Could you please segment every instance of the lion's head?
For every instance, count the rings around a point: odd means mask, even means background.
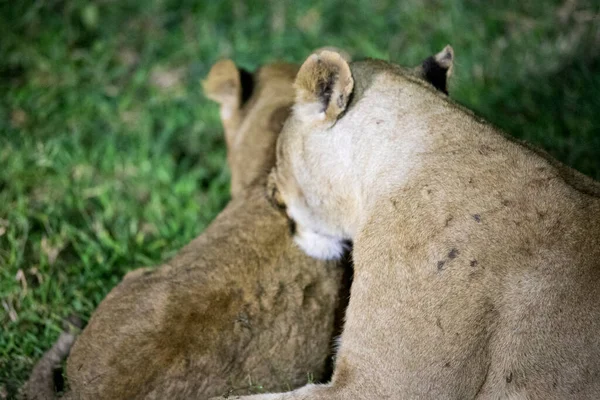
[[[451,72],[454,57],[452,48],[448,46],[439,53],[426,59],[420,66],[409,70],[377,59],[349,63],[337,52],[324,51],[313,54],[302,65],[294,83],[296,97],[292,114],[288,119],[278,140],[276,165],[269,178],[269,191],[275,202],[286,208],[289,217],[296,222],[296,241],[308,254],[318,258],[337,258],[342,254],[347,241],[353,239],[360,221],[360,211],[370,199],[369,189],[386,190],[387,176],[406,174],[410,167],[410,156],[421,148],[426,139],[431,118],[423,118],[432,103],[446,102],[447,79]],[[392,151],[396,160],[406,155],[407,165],[388,166]]]

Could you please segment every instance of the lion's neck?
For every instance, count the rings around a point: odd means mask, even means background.
[[[306,169],[313,168],[311,176],[322,176],[325,170],[329,176],[335,170],[335,179],[325,179],[326,184],[316,190],[324,198],[335,198],[328,213],[342,217],[341,225],[349,238],[353,238],[374,213],[378,213],[381,201],[403,191],[410,183],[413,176],[428,168],[429,155],[443,150],[444,143],[455,142],[463,146],[470,141],[468,129],[472,129],[472,116],[457,111],[456,107],[434,94],[422,94],[419,88],[407,87],[399,91],[392,86],[373,83],[373,93],[367,91],[332,128],[316,133],[312,132],[308,141],[310,158],[306,163]],[[317,165],[316,170],[311,165]]]
[[[371,215],[379,212],[381,199],[389,198],[405,188],[410,182],[413,175],[427,168],[426,161],[422,156],[433,150],[435,134],[430,132],[426,123],[419,121],[403,120],[399,126],[403,126],[402,132],[393,128],[383,126],[381,131],[373,137],[368,137],[359,133],[352,141],[353,150],[351,167],[347,175],[346,187],[352,189],[347,191],[354,194],[357,212],[352,216],[354,220],[348,222],[353,225],[348,231],[356,233],[366,221],[370,219]]]

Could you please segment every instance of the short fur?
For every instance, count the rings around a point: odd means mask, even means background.
[[[223,122],[226,129],[230,166],[235,180],[234,198],[203,234],[185,247],[171,261],[155,269],[141,269],[131,272],[101,303],[73,347],[67,363],[67,375],[71,390],[66,397],[73,399],[115,400],[124,399],[201,399],[229,393],[255,393],[262,390],[286,390],[305,384],[309,379],[320,380],[325,377],[331,352],[337,306],[345,304],[340,299],[342,270],[336,262],[317,261],[306,256],[293,242],[287,217],[268,200],[265,189],[266,176],[274,161],[275,141],[293,99],[292,83],[298,67],[286,64],[267,65],[254,75],[254,92],[246,104],[237,103],[228,95],[239,96],[240,90],[237,69],[230,60],[214,65],[205,84],[206,94],[226,107],[233,104]],[[46,398],[39,387],[28,385],[29,398]]]
[[[309,253],[323,253],[322,246],[353,239],[354,281],[332,382],[326,385],[310,385],[289,393],[243,397],[248,400],[301,399],[322,400],[401,399],[600,399],[600,185],[542,153],[513,140],[445,96],[439,81],[429,82],[423,68],[407,70],[380,60],[349,63],[353,85],[350,101],[334,121],[324,121],[317,115],[296,115],[305,105],[297,103],[279,138],[277,166],[271,178],[272,191],[296,223],[298,232],[306,231],[323,238],[315,250],[299,240]],[[302,99],[310,97],[302,89],[319,96],[315,84],[321,76],[338,75],[346,62],[330,54],[307,59],[295,82]],[[326,109],[334,98],[319,97]],[[332,79],[332,87],[349,87]],[[335,59],[333,67],[325,61]]]

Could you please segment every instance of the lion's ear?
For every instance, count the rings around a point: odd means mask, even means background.
[[[254,84],[252,74],[241,68],[236,67],[233,61],[229,59],[225,59],[220,61],[213,65],[207,77],[202,83],[205,95],[210,99],[222,105],[232,109],[236,109],[240,107],[245,103],[252,93]]]
[[[226,104],[230,106],[238,107],[239,103],[241,83],[239,71],[233,61],[229,59],[219,61],[212,66],[207,77],[202,83],[205,95],[210,99],[220,104]]]
[[[296,91],[296,101],[294,107],[294,114],[301,119],[308,122],[334,122],[347,106],[353,87],[353,80],[348,62],[338,52],[324,50],[313,54],[304,62],[299,71],[294,84]]]
[[[254,82],[252,74],[236,66],[233,61],[226,59],[220,61],[213,65],[207,77],[202,83],[205,95],[210,99],[220,104],[220,114],[228,144],[232,143],[233,137],[241,122],[241,117],[240,108],[249,98],[252,94],[254,87]]]
[[[447,45],[442,51],[433,56],[428,57],[422,62],[421,66],[417,67],[417,71],[422,77],[424,79],[430,83],[437,89],[447,94],[448,94],[447,86],[447,82],[452,72],[454,57],[454,52],[451,46]]]
[[[328,51],[338,53],[344,60],[348,62],[352,61],[352,58],[350,54],[346,51],[337,47],[333,46],[325,46],[317,49],[313,51],[313,53],[318,54],[323,53],[321,52]]]

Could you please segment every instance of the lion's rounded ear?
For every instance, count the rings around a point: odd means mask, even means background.
[[[328,51],[338,53],[342,58],[348,62],[352,61],[352,58],[350,54],[346,51],[342,49],[338,48],[334,46],[325,46],[317,49],[313,51],[313,53],[318,54],[323,53],[321,52]]]
[[[231,107],[235,107],[239,106],[241,87],[240,72],[232,60],[228,59],[224,59],[219,61],[212,66],[207,77],[202,83],[205,95],[210,99],[221,104],[226,104]]]
[[[453,48],[448,44],[444,49],[435,55],[425,59],[419,67],[417,67],[417,71],[422,77],[424,79],[430,83],[437,89],[447,94],[448,94],[447,86],[447,82],[452,72],[454,57],[454,53]]]
[[[334,122],[341,113],[345,110],[352,92],[354,83],[348,62],[337,52],[325,50],[313,54],[304,62],[299,71],[294,84],[296,91],[296,101],[294,107],[294,112],[296,116],[305,121],[316,122]]]
[[[242,68],[238,68],[232,60],[228,59],[224,59],[219,61],[213,65],[206,79],[202,83],[205,95],[210,99],[221,104],[225,104],[237,108],[244,104],[252,94],[254,87],[254,80],[253,75]]]

